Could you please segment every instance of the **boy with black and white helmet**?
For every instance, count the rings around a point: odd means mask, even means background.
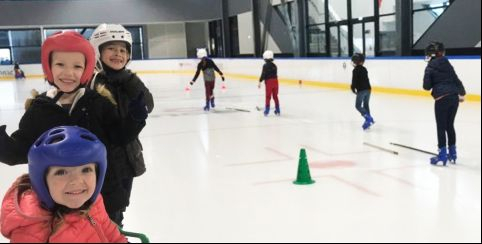
[[[115,101],[122,120],[126,119],[133,106],[145,108],[144,113],[138,113],[139,117],[146,117],[154,108],[153,96],[137,75],[126,68],[127,64],[132,60],[132,34],[121,25],[117,24],[101,24],[95,29],[89,41],[95,50],[97,63],[96,66],[98,72],[90,85],[91,89],[100,86],[104,86],[112,94]],[[121,177],[120,183],[125,193],[112,197],[119,200],[110,204],[106,204],[106,208],[112,220],[122,226],[123,213],[128,205],[134,177],[142,175],[146,170],[142,152],[142,146],[138,138],[129,142],[124,146],[115,146],[112,150],[109,161],[115,163]],[[107,199],[109,193],[103,192]],[[139,102],[132,105],[133,101]]]
[[[264,79],[266,90],[265,101],[265,105],[264,116],[268,116],[270,109],[270,102],[272,97],[275,103],[275,115],[280,116],[280,106],[278,96],[279,89],[279,85],[277,73],[277,67],[274,63],[274,52],[268,50],[263,53],[263,58],[265,62],[260,79],[259,80],[258,88],[261,88],[261,83]]]

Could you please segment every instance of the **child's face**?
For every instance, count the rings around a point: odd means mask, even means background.
[[[53,200],[57,203],[73,209],[78,209],[87,201],[91,198],[95,190],[96,184],[96,170],[94,162],[83,166],[71,167],[58,167],[54,166],[50,167],[46,178],[48,189]]]
[[[80,80],[82,76],[85,69],[85,58],[83,54],[79,52],[59,52],[57,51],[52,53],[51,62],[51,69],[53,76],[54,80],[54,84],[63,92],[71,92],[77,88],[80,84]]]
[[[130,56],[129,52],[127,49],[126,43],[122,42],[111,42],[106,45],[106,46],[102,48],[101,53],[101,61],[105,64],[109,66],[111,68],[115,70],[120,70],[124,68],[129,60]]]

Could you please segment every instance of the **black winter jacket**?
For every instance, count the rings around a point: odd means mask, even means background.
[[[103,84],[112,94],[117,104],[117,111],[119,114],[121,120],[129,120],[129,104],[132,100],[136,99],[142,91],[144,94],[144,98],[148,113],[151,113],[154,107],[153,96],[136,74],[133,73],[129,70],[115,71],[109,70],[107,73],[103,71],[97,74],[93,82],[90,86],[92,88]],[[142,175],[146,170],[142,152],[142,146],[137,136],[124,145],[113,145],[111,149],[112,155],[112,160],[115,161],[118,168],[123,179],[128,179]]]
[[[354,93],[365,90],[371,90],[371,87],[368,75],[368,72],[366,68],[362,65],[356,65],[353,71],[351,89]]]
[[[458,94],[457,95],[465,96],[466,92],[464,87],[462,83],[459,79],[453,67],[445,56],[441,57],[435,58],[430,61],[425,70],[423,86],[424,90],[432,90],[432,95],[434,99],[440,98],[442,96]]]
[[[263,68],[262,73],[260,77],[259,82],[265,81],[271,79],[276,79],[278,78],[277,73],[277,67],[272,61],[268,61],[264,64]]]

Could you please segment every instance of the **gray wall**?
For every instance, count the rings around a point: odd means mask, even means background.
[[[159,58],[187,58],[187,52],[185,24],[183,23],[172,23],[170,24],[158,24],[146,25],[145,28],[146,34],[148,38],[148,44],[149,48],[148,57],[152,59]]]
[[[415,49],[423,49],[428,45],[430,41],[434,40],[443,42],[447,48],[460,48],[475,47],[481,40],[481,13],[480,15],[481,4],[481,0],[462,0],[460,1],[455,1],[439,19],[429,29],[416,44]]]
[[[206,23],[186,23],[185,28],[186,32],[187,52],[187,57],[192,58],[197,58],[196,53],[197,55],[197,48],[208,48],[209,33],[208,28],[208,24]]]
[[[228,2],[228,8],[229,16],[235,16],[239,14],[245,13],[251,11],[252,11],[251,0],[227,0]],[[268,0],[264,0],[262,1],[266,1]]]
[[[203,21],[216,19],[220,19],[222,15],[221,0],[104,0],[100,1],[96,0],[43,0],[29,1],[0,1],[0,27],[16,27],[51,26],[69,26],[97,25],[105,22],[109,23],[130,24],[146,24],[166,22],[176,22]]]

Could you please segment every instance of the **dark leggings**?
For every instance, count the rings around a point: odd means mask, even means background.
[[[206,101],[206,103],[207,101],[208,103],[211,98],[214,98],[213,89],[214,91],[215,85],[215,81],[206,81],[205,84]]]
[[[447,146],[447,135],[448,137],[448,146],[452,146],[456,144],[456,134],[454,124],[455,119],[458,109],[459,104],[459,100],[458,95],[448,95],[435,102],[435,113],[437,126],[438,144],[439,149]]]

